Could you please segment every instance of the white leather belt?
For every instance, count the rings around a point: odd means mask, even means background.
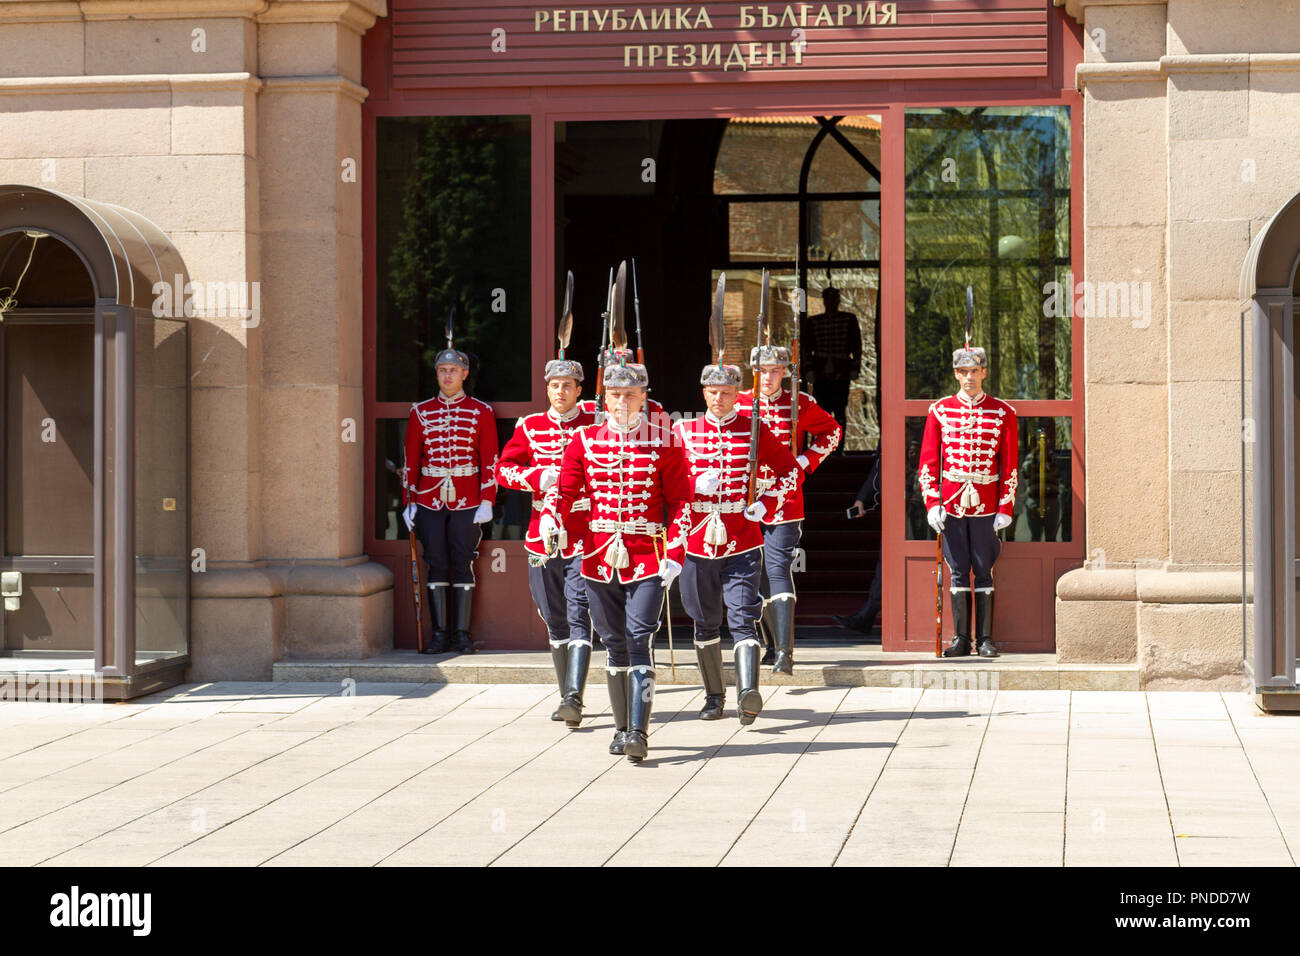
[[[955,482],[968,482],[978,484],[989,484],[998,481],[998,475],[972,473],[964,471],[954,470],[952,471],[942,471],[942,478]]]
[[[620,522],[609,519],[597,518],[590,522],[590,530],[594,532],[621,532],[629,534],[645,534],[654,535],[664,530],[664,525],[638,518],[631,521]]]
[[[735,513],[742,512],[746,506],[743,500],[732,501],[719,503],[696,501],[691,502],[692,510],[702,513],[710,512],[729,513]]]
[[[473,465],[461,465],[450,468],[435,466],[424,466],[420,469],[422,475],[430,477],[469,476],[478,474],[479,469]]]
[[[585,511],[590,510],[591,504],[590,499],[579,499],[574,501],[571,507],[570,511]],[[532,508],[536,511],[543,511],[546,505],[544,500],[540,500],[535,498],[532,502]]]

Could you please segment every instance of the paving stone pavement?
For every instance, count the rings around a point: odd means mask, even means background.
[[[141,866],[238,865],[924,865],[1294,865],[1300,837],[1300,718],[1264,715],[1243,693],[981,690],[896,687],[766,687],[764,712],[753,726],[695,718],[703,696],[698,686],[664,685],[655,696],[649,758],[638,767],[605,752],[613,728],[602,673],[593,668],[585,724],[574,732],[548,718],[558,699],[551,686],[537,684],[193,683],[123,704],[0,703],[0,856],[8,865]]]

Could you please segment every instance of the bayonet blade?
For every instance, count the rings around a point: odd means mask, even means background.
[[[611,343],[615,349],[624,349],[627,345],[627,340],[624,317],[626,274],[627,270],[626,261],[622,261],[619,266],[614,283],[611,310]]]
[[[965,317],[965,345],[969,348],[972,337],[973,329],[973,315],[974,311],[973,290],[972,286],[968,285],[966,292]]]
[[[716,286],[712,310],[709,322],[709,341],[717,362],[721,363],[723,354],[725,350],[725,331],[723,317],[726,277],[725,272],[719,275]]]

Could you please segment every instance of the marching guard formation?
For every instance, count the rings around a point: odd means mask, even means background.
[[[447,318],[447,347],[436,355],[439,394],[412,407],[406,431],[403,500],[414,568],[417,538],[423,547],[433,638],[422,653],[472,652],[473,562],[484,522],[491,521],[497,485],[532,495],[532,514],[525,537],[530,592],[548,632],[560,702],[551,718],[578,728],[595,638],[607,650],[606,677],[615,730],[609,751],[639,763],[646,757],[655,686],[654,637],[665,617],[671,584],[680,579],[682,605],[694,622],[693,644],[706,696],[700,719],[719,720],[726,706],[721,627],[725,620],[732,644],[738,720],[750,725],[761,713],[760,656],[765,641],[774,673],[793,673],[795,590],[791,571],[804,519],[802,483],[840,444],[843,426],[798,386],[798,308],[792,347],[771,344],[767,270],[762,273],[757,342],[748,352],[753,386],[745,391],[740,366],[728,363],[722,310],[726,275],[717,280],[708,333],[714,359],[699,375],[705,412],[674,421],[648,396],[650,377],[640,345],[639,298],[635,299],[638,348],[629,349],[624,320],[626,263],[610,279],[593,399],[583,400],[584,366],[567,355],[572,328],[573,278],[569,273],[558,333],[558,353],[544,367],[548,408],[521,418],[499,457],[492,407],[464,394],[469,358],[453,346],[453,315]],[[1011,523],[1017,483],[1017,424],[1012,407],[982,392],[988,362],[983,349],[970,346],[970,291],[966,343],[952,358],[960,390],[929,408],[917,478],[949,569],[954,635],[942,656],[998,656],[992,639],[993,569],[1000,547],[998,532]],[[417,571],[414,575],[417,628],[422,610]]]

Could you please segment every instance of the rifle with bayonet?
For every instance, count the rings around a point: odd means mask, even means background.
[[[597,357],[595,397],[595,410],[598,417],[604,412],[604,372],[606,345],[609,331],[613,292],[613,270],[611,266],[607,291],[607,301],[606,308],[602,315],[602,328]]]
[[[632,274],[634,297],[634,307],[637,341],[637,363],[644,365],[644,356],[641,323],[639,305],[639,295],[637,285],[635,257],[631,260],[632,268]]]
[[[758,465],[758,448],[761,418],[760,399],[760,366],[757,359],[752,363],[754,404],[751,416],[751,433],[748,454],[748,477],[746,497],[746,506],[753,505],[756,495],[756,485]],[[757,321],[756,346],[761,348],[763,344],[764,325],[768,318],[769,296],[769,273],[765,267],[762,271],[759,310]]]
[[[791,428],[790,437],[792,454],[796,457],[802,452],[799,439],[798,426],[801,387],[800,382],[800,335],[801,313],[805,308],[805,293],[800,284],[801,250],[798,250],[796,259],[794,299],[792,303],[793,325],[793,332],[791,348]]]

